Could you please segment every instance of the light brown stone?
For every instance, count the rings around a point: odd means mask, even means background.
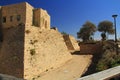
[[[71,50],[80,50],[80,46],[78,46],[78,43],[74,37],[70,35],[63,35],[64,40],[68,49]]]
[[[31,5],[26,2],[22,2],[24,3],[15,4],[3,6],[2,5],[1,10],[2,18],[0,19],[2,23],[1,24],[3,28],[7,28],[14,27],[18,25],[23,24],[27,26],[29,25],[30,26],[34,25],[35,26],[40,27],[40,29],[50,29],[50,17],[46,10],[40,9],[34,9]],[[17,21],[17,17],[20,17],[20,21]],[[3,22],[3,18],[6,18],[6,22]],[[12,22],[11,20],[12,17]]]
[[[32,6],[25,2],[25,3],[14,4],[5,6],[2,6],[2,19],[5,15],[6,17],[6,23],[2,23],[3,33],[3,41],[1,45],[0,52],[0,73],[7,74],[22,78],[26,79],[31,80],[35,77],[36,77],[43,72],[46,72],[59,67],[63,65],[66,61],[70,60],[72,57],[67,48],[62,35],[56,30],[50,29],[50,17],[47,12],[47,11],[40,9],[37,10],[32,7]],[[21,19],[18,23],[18,21],[16,21],[16,16],[20,14],[21,15]],[[13,20],[11,23],[10,20],[10,16],[13,16]],[[34,24],[33,21],[34,20],[38,22],[38,25]],[[41,19],[42,17],[43,21],[42,23]]]

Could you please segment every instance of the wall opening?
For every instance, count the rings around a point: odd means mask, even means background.
[[[17,21],[20,21],[21,19],[21,15],[17,15],[16,19],[17,17]]]
[[[6,17],[3,17],[3,21],[2,19],[3,23],[6,23]]]

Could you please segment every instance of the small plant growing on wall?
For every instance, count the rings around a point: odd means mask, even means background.
[[[38,40],[34,40],[34,43],[38,42]]]
[[[38,42],[38,40],[33,40],[35,41],[31,40],[30,39],[30,44],[34,45],[34,44]]]
[[[24,31],[28,34],[30,33],[30,30],[28,30]]]
[[[36,52],[35,49],[30,49],[30,52],[31,56],[35,55]]]

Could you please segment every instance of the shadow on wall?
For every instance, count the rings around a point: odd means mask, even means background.
[[[23,78],[24,73],[23,69],[24,70],[23,60],[24,56],[23,53],[24,55],[24,32],[25,26],[16,26],[18,27],[13,27],[8,29],[4,29],[3,32],[3,37],[1,34],[1,40],[3,40],[2,44],[1,42],[0,58],[0,73],[5,74],[11,75],[14,76],[21,78]]]
[[[3,35],[1,27],[0,28],[0,42],[4,41],[3,40]]]

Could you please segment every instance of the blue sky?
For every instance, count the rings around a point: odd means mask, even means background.
[[[112,14],[116,14],[118,15],[117,20],[117,28],[118,38],[120,38],[120,6],[120,0],[0,0],[0,4],[1,6],[4,5],[12,4],[22,2],[27,2],[29,3],[36,8],[42,8],[46,10],[47,10],[51,17],[51,26],[56,26],[61,33],[63,31],[76,37],[77,36],[76,34],[79,30],[82,25],[87,21],[91,21],[93,23],[97,26],[99,22],[103,21],[104,20],[108,20],[113,22]],[[96,38],[94,39],[101,39],[100,34],[101,33],[97,32],[94,37]],[[109,38],[114,38],[114,36],[109,36]]]

